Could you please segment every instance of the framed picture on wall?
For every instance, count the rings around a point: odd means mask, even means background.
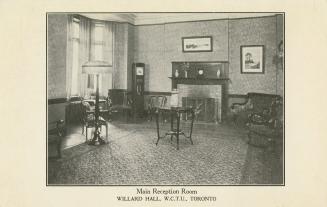
[[[212,52],[213,49],[212,38],[211,36],[201,36],[197,37],[182,37],[182,46],[183,52]]]
[[[241,73],[264,73],[264,67],[265,63],[264,62],[264,45],[249,45],[245,46],[241,46],[240,48],[241,66]]]

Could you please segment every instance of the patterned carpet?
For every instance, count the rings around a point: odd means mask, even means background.
[[[247,160],[252,159],[258,155],[254,150],[252,155],[248,155],[248,146],[244,140],[245,132],[234,128],[222,125],[207,125],[199,124],[195,125],[194,129],[193,140],[194,144],[193,146],[187,138],[180,138],[180,149],[176,151],[176,139],[171,143],[169,138],[161,139],[157,147],[155,144],[156,138],[155,124],[151,122],[150,123],[134,124],[110,124],[109,129],[110,135],[108,144],[101,146],[91,146],[83,144],[67,149],[63,150],[63,158],[59,159],[49,159],[48,164],[48,184],[97,185],[205,185],[229,185],[251,183],[251,178],[247,175],[249,170]],[[160,126],[167,130],[168,125],[163,124]]]

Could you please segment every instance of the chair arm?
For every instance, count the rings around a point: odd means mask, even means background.
[[[253,124],[260,125],[267,125],[269,121],[269,117],[268,119],[266,115],[265,117],[262,113],[250,113],[248,116],[247,125]]]

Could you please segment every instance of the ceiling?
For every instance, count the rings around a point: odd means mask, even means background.
[[[160,24],[173,22],[196,21],[202,20],[223,19],[244,18],[253,17],[272,16],[278,13],[81,13],[81,15],[94,19],[111,21],[122,22],[127,22],[135,25],[154,24]]]

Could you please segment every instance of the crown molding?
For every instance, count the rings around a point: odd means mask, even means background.
[[[264,13],[227,13],[207,12],[202,13],[81,13],[81,15],[85,16],[92,19],[120,22],[126,22],[135,25],[159,24],[172,23],[194,21],[216,20],[221,19],[229,19],[250,18],[272,16],[281,13],[274,13],[270,12]]]

